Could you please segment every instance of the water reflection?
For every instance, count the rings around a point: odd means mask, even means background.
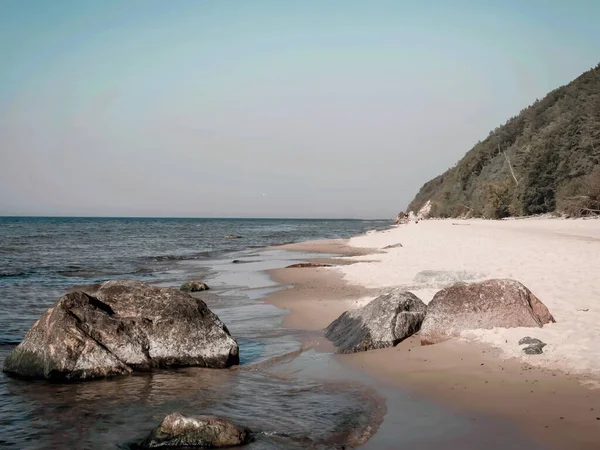
[[[372,432],[373,421],[377,419],[379,398],[358,384],[330,384],[275,376],[259,370],[216,370],[193,368],[170,372],[159,372],[86,383],[51,385],[44,382],[28,382],[13,380],[5,386],[9,397],[20,399],[19,406],[2,416],[3,445],[23,448],[24,437],[28,437],[26,447],[32,449],[55,448],[126,448],[140,441],[169,412],[178,411],[184,414],[204,413],[222,415],[246,425],[258,432],[257,439],[247,447],[256,449],[287,448],[336,448],[353,443],[358,443]]]

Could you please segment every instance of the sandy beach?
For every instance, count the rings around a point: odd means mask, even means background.
[[[388,287],[403,286],[428,303],[436,292],[446,285],[442,279],[424,282],[418,274],[424,271],[444,271],[457,273],[467,279],[513,278],[525,284],[550,310],[557,322],[540,328],[520,328],[465,331],[461,338],[422,348],[417,337],[409,338],[394,348],[337,356],[339,361],[385,382],[412,389],[434,400],[461,411],[494,415],[510,421],[548,448],[567,449],[596,449],[600,447],[600,349],[597,343],[600,338],[600,220],[527,219],[499,221],[467,220],[433,220],[401,225],[382,232],[372,232],[347,240],[322,241],[287,245],[285,249],[339,255],[336,259],[315,254],[315,261],[333,263],[333,267],[278,269],[271,272],[272,278],[292,288],[271,294],[269,301],[275,305],[290,310],[285,326],[315,331],[315,335],[344,311],[364,305]],[[524,355],[517,341],[528,334],[547,342],[543,355]],[[323,350],[332,351],[330,344],[322,343]]]

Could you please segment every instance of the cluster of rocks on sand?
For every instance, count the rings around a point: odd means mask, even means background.
[[[466,283],[459,282],[440,290],[427,305],[412,293],[398,288],[380,296],[361,308],[345,312],[325,329],[325,336],[334,343],[339,353],[349,353],[394,346],[418,332],[422,345],[435,344],[461,335],[463,331],[475,329],[489,329],[497,327],[540,327],[555,320],[547,308],[531,291],[518,281],[505,279],[494,279],[481,282]],[[540,354],[545,343],[533,338],[523,339],[519,344],[530,344],[522,350],[527,354]]]

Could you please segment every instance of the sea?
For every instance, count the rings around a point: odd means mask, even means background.
[[[178,286],[189,280],[205,281],[211,288],[200,296],[222,320],[240,345],[240,366],[223,370],[192,368],[158,371],[97,381],[58,384],[14,379],[0,372],[0,449],[134,449],[169,412],[188,414],[216,414],[252,428],[255,438],[248,449],[439,449],[465,449],[542,448],[521,435],[514,426],[496,419],[478,417],[477,422],[415,393],[388,386],[345,367],[332,354],[309,349],[303,344],[313,337],[306,331],[282,327],[285,311],[264,302],[267,295],[284,287],[269,278],[268,270],[311,259],[311,254],[276,249],[281,244],[326,238],[347,238],[370,231],[386,229],[393,223],[389,220],[82,218],[0,217],[0,366],[37,319],[69,289],[113,279],[134,279],[163,286]]]

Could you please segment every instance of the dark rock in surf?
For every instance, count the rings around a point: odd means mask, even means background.
[[[209,290],[209,288],[207,284],[202,282],[194,281],[190,281],[181,285],[180,290],[186,292],[197,292],[202,291]]]
[[[422,326],[420,334],[422,345],[434,344],[459,336],[462,331],[474,329],[489,329],[497,327],[511,328],[516,327],[540,327],[555,320],[547,308],[531,291],[518,281],[505,279],[494,279],[476,283],[458,283],[443,289],[437,293],[428,305],[427,314]]]
[[[225,326],[204,302],[174,288],[166,288],[148,285],[137,281],[108,281],[96,290],[92,289],[93,295],[83,292],[71,292],[60,298],[54,306],[46,311],[27,333],[22,343],[17,346],[5,361],[3,371],[12,375],[27,378],[42,378],[60,381],[74,381],[108,377],[159,368],[190,366],[225,368],[239,363],[238,345]]]
[[[226,235],[225,234],[224,239],[241,239],[242,237],[243,236],[235,235]]]
[[[139,447],[143,449],[162,448],[220,448],[244,445],[251,441],[251,432],[248,428],[236,425],[223,418],[203,415],[185,416],[178,413],[171,413],[165,417],[159,426],[153,430],[146,440]]]
[[[325,336],[336,346],[338,353],[350,353],[395,346],[403,340],[418,332],[426,314],[427,306],[417,297],[412,293],[399,290],[395,290],[378,297],[363,307],[345,312],[328,326],[325,331]]]

